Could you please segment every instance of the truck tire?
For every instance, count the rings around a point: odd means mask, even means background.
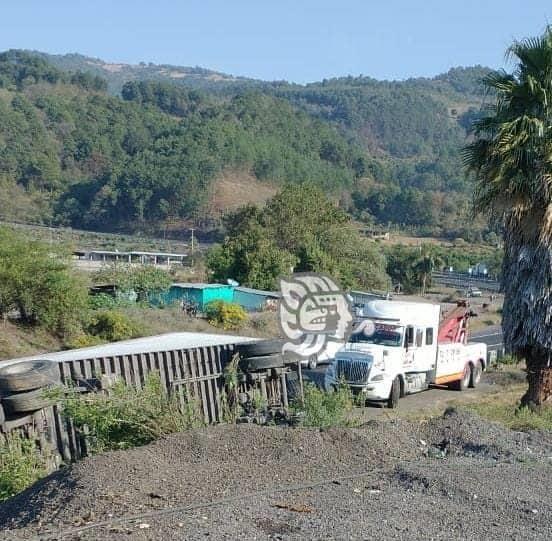
[[[471,370],[471,373],[469,385],[470,388],[476,388],[479,383],[481,379],[483,369],[481,361],[476,361],[474,365]]]
[[[395,409],[398,405],[401,394],[401,381],[398,375],[393,381],[389,398],[387,402],[387,406],[391,409]]]
[[[52,403],[50,399],[44,397],[43,393],[43,389],[36,389],[36,390],[14,394],[9,396],[3,397],[2,401],[7,411],[13,414],[16,413],[27,413],[36,411],[48,406]]]
[[[58,363],[46,360],[38,360],[36,361],[30,361],[13,364],[0,369],[0,390],[8,393],[26,391],[37,389],[54,384],[59,382],[59,372]]]
[[[281,353],[283,344],[283,341],[279,340],[262,340],[264,341],[240,344],[236,347],[241,357],[245,358],[272,355]]]
[[[5,416],[4,409],[1,403],[0,404],[0,427],[4,424],[5,420]]]
[[[471,374],[472,372],[470,363],[466,363],[464,369],[462,378],[450,384],[451,388],[458,391],[466,391],[469,386],[471,379]]]
[[[244,359],[241,359],[239,365],[242,370],[249,371],[254,371],[267,370],[275,368],[280,368],[284,367],[284,363],[283,359],[281,355],[268,355],[264,356],[249,357]]]

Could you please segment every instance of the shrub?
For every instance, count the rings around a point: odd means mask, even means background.
[[[22,438],[19,434],[8,434],[0,445],[0,502],[9,498],[20,492],[42,477],[47,474],[44,461],[37,449],[35,443],[31,440]]]
[[[213,301],[206,306],[206,315],[208,320],[211,325],[222,328],[226,330],[237,330],[244,326],[248,320],[248,316],[244,309],[238,304],[221,301]]]
[[[121,292],[126,293],[131,292],[135,292],[139,301],[148,301],[151,296],[159,293],[169,288],[172,281],[169,273],[162,269],[149,265],[136,265],[116,263],[107,267],[103,268],[95,274],[94,278],[96,282],[105,282],[115,284]]]
[[[306,384],[304,390],[304,401],[297,400],[293,405],[293,410],[297,413],[302,413],[301,425],[305,426],[325,428],[343,426],[349,426],[354,423],[350,418],[350,413],[353,408],[354,402],[352,394],[349,388],[344,384],[340,384],[335,391],[329,392],[324,391],[312,384]]]
[[[185,400],[181,408],[178,395],[168,395],[164,389],[158,374],[152,373],[146,377],[143,388],[139,389],[127,385],[122,381],[117,381],[107,392],[97,392],[66,397],[59,397],[64,406],[64,413],[82,430],[85,426],[89,432],[89,443],[93,452],[118,449],[124,449],[146,444],[164,435],[204,425],[204,421],[195,401]]]
[[[24,234],[10,231],[0,227],[0,313],[0,317],[17,310],[22,321],[28,324],[37,324],[60,336],[65,337],[79,331],[81,318],[86,309],[87,291],[85,283],[69,268],[68,255],[55,246],[27,239]]]
[[[109,310],[92,315],[92,319],[87,328],[88,331],[91,335],[107,341],[118,341],[133,338],[141,335],[141,328],[135,322],[119,311]]]

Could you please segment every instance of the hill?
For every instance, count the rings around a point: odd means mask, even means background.
[[[53,216],[54,221],[79,227],[103,229],[141,228],[157,224],[169,218],[185,218],[201,216],[206,208],[213,179],[227,168],[250,170],[256,179],[277,184],[286,182],[311,181],[331,191],[338,191],[352,185],[357,174],[355,168],[363,159],[363,152],[329,124],[297,111],[286,101],[273,96],[256,93],[243,93],[222,101],[197,92],[160,83],[137,84],[126,88],[122,98],[109,95],[102,79],[78,72],[71,74],[59,70],[38,57],[17,50],[0,55],[0,189],[3,195],[0,214],[10,214],[13,198],[22,201],[29,218],[38,219]]]
[[[50,54],[37,51],[28,51],[34,55],[40,57],[53,66],[63,71],[91,73],[100,77],[107,81],[109,92],[115,95],[120,94],[125,82],[132,81],[155,81],[181,84],[193,88],[212,90],[220,88],[234,88],[259,85],[264,82],[253,79],[230,75],[200,67],[179,66],[163,64],[161,65],[142,62],[136,65],[121,63],[109,62],[75,53],[60,55]]]
[[[260,180],[276,187],[281,182],[311,180],[332,192],[355,218],[371,226],[393,224],[416,233],[480,240],[487,228],[483,220],[473,221],[469,215],[471,189],[460,160],[460,150],[468,138],[471,121],[478,115],[484,96],[480,80],[490,71],[487,67],[456,68],[433,78],[420,78],[403,81],[379,81],[366,77],[345,77],[304,85],[260,81],[227,75],[203,69],[174,66],[112,64],[80,55],[50,55],[13,51],[9,54],[39,61],[65,78],[63,84],[46,79],[15,88],[29,98],[40,93],[57,102],[65,100],[61,108],[69,111],[79,99],[103,109],[94,122],[77,111],[70,112],[81,131],[91,131],[84,144],[89,155],[75,161],[79,173],[54,194],[56,219],[86,227],[122,226],[126,224],[203,215],[211,205],[212,179],[225,177],[225,170],[242,171],[244,179]],[[104,128],[95,122],[105,114],[112,115],[117,111],[119,124],[99,144]],[[66,135],[54,134],[53,147],[66,146]],[[121,133],[134,148],[108,149],[114,144],[122,147]],[[67,104],[68,85],[73,88],[73,105]],[[92,170],[80,166],[94,155]],[[10,197],[18,202],[22,196],[11,187]],[[161,133],[151,131],[162,125]],[[66,161],[60,160],[62,173]],[[162,150],[167,143],[172,151]],[[124,197],[129,209],[120,201]],[[53,128],[50,119],[46,129]]]

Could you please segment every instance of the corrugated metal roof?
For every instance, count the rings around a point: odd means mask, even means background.
[[[178,287],[188,289],[197,289],[218,288],[230,288],[233,287],[225,284],[201,283],[173,283],[170,287]]]
[[[133,354],[148,353],[181,349],[191,349],[216,345],[223,345],[254,341],[258,339],[243,336],[185,332],[180,332],[152,336],[118,342],[97,346],[50,353],[39,354],[31,356],[0,361],[0,367],[23,361],[45,359],[59,362]]]
[[[241,292],[255,294],[262,296],[278,298],[281,296],[280,292],[272,291],[267,291],[251,288],[240,286],[236,286],[234,289]]]

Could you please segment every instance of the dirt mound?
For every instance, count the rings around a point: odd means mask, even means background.
[[[483,501],[483,493],[500,495],[494,499],[495,512],[516,498],[515,486],[526,507],[541,512],[537,493],[531,494],[531,485],[544,487],[551,482],[550,462],[545,454],[551,453],[550,437],[515,433],[464,412],[449,411],[444,417],[422,424],[403,421],[370,422],[360,429],[301,429],[247,425],[211,427],[174,435],[141,448],[102,454],[82,461],[52,475],[0,506],[0,539],[57,538],[61,530],[73,539],[78,531],[80,539],[185,539],[208,535],[213,539],[243,539],[363,538],[373,522],[388,520],[380,536],[392,538],[410,533],[437,538],[444,527],[441,518],[430,525],[419,509],[431,510],[443,498],[451,513],[473,503],[473,493]],[[526,446],[533,445],[531,464],[515,461],[526,456]],[[428,449],[439,449],[445,439],[447,452],[441,456],[428,454]],[[399,526],[405,515],[419,522],[406,529]],[[117,517],[135,516],[135,520],[116,521]]]
[[[425,429],[427,442],[444,451],[444,454],[451,455],[471,456],[499,460],[523,460],[536,456],[552,456],[552,437],[550,433],[528,432],[530,433],[512,431],[499,424],[484,420],[475,414],[468,411],[450,408],[445,411],[443,416],[430,420]]]

